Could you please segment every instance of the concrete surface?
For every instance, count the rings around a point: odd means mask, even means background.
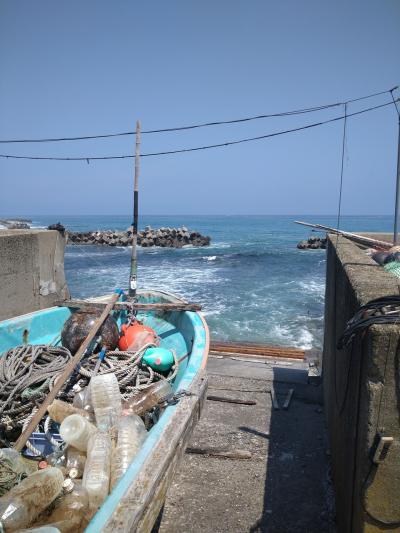
[[[255,406],[224,403],[207,400],[203,414],[190,443],[191,447],[216,447],[247,450],[253,454],[251,459],[236,460],[186,454],[169,492],[159,531],[163,533],[188,532],[216,533],[225,532],[312,533],[335,532],[333,494],[329,479],[329,470],[320,387],[307,385],[307,364],[292,360],[275,361],[270,359],[267,364],[211,357],[207,369],[210,383],[208,394],[258,401]],[[288,410],[272,410],[270,390],[274,390],[282,406],[289,388],[294,388],[294,394]]]
[[[63,237],[58,231],[38,230],[0,230],[0,319],[8,318],[51,306],[55,300],[67,298],[69,294],[64,275],[64,250],[65,242]]]
[[[328,240],[327,259],[327,278],[325,308],[325,327],[323,361],[323,375],[324,401],[328,425],[328,434],[332,457],[332,471],[335,488],[338,531],[342,533],[389,531],[400,531],[400,438],[399,409],[400,405],[399,344],[400,327],[396,325],[373,326],[355,339],[353,345],[343,350],[337,350],[337,341],[343,332],[347,322],[361,306],[373,299],[387,295],[399,295],[399,279],[385,271],[364,253],[362,249],[350,241],[341,237],[330,236]],[[384,461],[378,466],[372,463],[372,458],[379,434],[395,438]]]

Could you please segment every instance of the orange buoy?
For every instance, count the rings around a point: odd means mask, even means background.
[[[142,324],[140,321],[136,321],[129,325],[123,324],[121,328],[121,336],[118,345],[120,350],[125,351],[137,351],[146,344],[154,344],[158,346],[160,341],[155,331],[151,328]]]

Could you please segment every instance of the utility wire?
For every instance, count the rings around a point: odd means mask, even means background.
[[[340,102],[307,108],[296,110],[270,114],[266,114],[224,121],[217,121],[177,127],[149,130],[140,132],[143,134],[149,134],[170,132],[188,130],[206,127],[239,123],[262,119],[277,117],[290,116],[320,111],[367,99],[392,92],[399,87],[395,87],[390,90],[383,91],[356,98],[348,100],[345,102]],[[84,136],[32,139],[22,139],[0,140],[0,144],[13,143],[41,143],[54,142],[73,141],[94,139],[118,137],[123,136],[135,135],[135,131],[122,132],[107,134]]]
[[[197,147],[150,153],[141,154],[141,157],[151,157],[197,151],[223,147],[249,142],[260,140],[309,129],[365,113],[391,105],[393,105],[393,101],[387,103],[365,109],[345,115],[295,128],[276,132],[259,136],[216,144]],[[31,156],[25,156],[5,154],[0,154],[0,158],[39,160],[75,161],[86,161],[88,164],[90,160],[134,159],[136,155],[126,154],[128,155],[94,156],[68,157],[53,157]],[[398,98],[395,102],[400,101]]]
[[[341,165],[340,179],[339,196],[338,204],[337,223],[337,230],[341,229],[340,228],[341,213],[342,199],[343,184],[344,166],[345,155],[346,145],[346,137],[347,115],[347,103],[344,106],[344,116],[343,131],[342,142]],[[338,240],[339,234],[337,234],[336,247],[338,244]]]

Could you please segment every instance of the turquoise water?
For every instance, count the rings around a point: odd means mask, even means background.
[[[154,227],[185,225],[189,228],[211,236],[211,245],[203,248],[188,247],[181,249],[149,248],[139,249],[139,286],[145,288],[159,288],[173,292],[203,305],[213,339],[253,341],[307,348],[320,348],[322,344],[325,270],[325,252],[321,250],[297,250],[296,243],[310,235],[309,229],[294,224],[293,220],[298,219],[330,225],[337,224],[334,216],[142,216],[140,226],[150,225]],[[114,248],[87,246],[67,246],[65,261],[66,277],[73,297],[86,297],[104,294],[118,287],[126,287],[129,273],[130,248]],[[35,226],[44,226],[59,221],[71,230],[126,229],[130,223],[131,216],[32,216]],[[392,219],[387,216],[344,216],[340,227],[352,231],[391,231]]]

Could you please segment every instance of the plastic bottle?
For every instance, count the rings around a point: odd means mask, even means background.
[[[55,399],[49,406],[47,410],[51,419],[57,423],[61,424],[65,418],[73,414],[78,414],[82,416],[87,419],[90,419],[90,414],[86,410],[77,408],[71,404],[64,402],[65,401]]]
[[[128,400],[124,402],[122,407],[125,414],[133,413],[138,415],[142,415],[153,408],[159,403],[171,397],[174,392],[169,382],[165,380],[161,380],[152,384],[148,387]]]
[[[96,432],[97,428],[87,420],[78,414],[73,414],[64,419],[60,427],[60,434],[63,440],[69,444],[82,451],[87,451],[88,442],[90,435]]]
[[[16,449],[10,448],[4,448],[0,450],[0,463],[6,463],[16,474],[27,473],[28,470],[20,453],[15,450]]]
[[[78,449],[71,446],[67,447],[67,461],[66,466],[68,474],[73,478],[82,478],[87,457],[85,453]]]
[[[147,435],[144,423],[139,416],[133,414],[126,416],[121,416],[117,425],[117,444],[112,454],[111,488],[112,486],[113,488],[117,481],[121,478],[128,468],[133,459],[140,449]]]
[[[23,480],[6,494],[0,498],[0,520],[1,528],[8,533],[29,526],[44,509],[50,505],[61,492],[64,479],[60,470],[53,467],[49,467],[45,469],[36,472]]]
[[[102,431],[107,431],[116,425],[116,424],[121,412],[121,396],[117,379],[114,373],[110,373],[108,374],[98,375],[93,377],[90,382],[92,402],[96,418],[97,427]]]
[[[78,408],[83,409],[89,412],[94,412],[92,403],[91,398],[91,393],[90,386],[86,386],[76,392],[73,401],[73,406]]]
[[[96,512],[103,502],[109,493],[110,477],[111,451],[111,439],[109,435],[101,432],[97,432],[90,437],[88,445],[88,453],[82,483],[87,490],[89,495],[89,504],[91,512]]]
[[[63,496],[57,499],[54,510],[44,520],[40,520],[40,524],[55,526],[62,533],[77,533],[83,530],[87,523],[89,512],[89,496],[86,488],[79,483],[70,479],[66,479],[63,484]]]
[[[46,461],[48,465],[56,467],[61,470],[61,471],[65,477],[66,471],[66,456],[63,450],[57,450],[52,453],[46,456],[45,461]]]

